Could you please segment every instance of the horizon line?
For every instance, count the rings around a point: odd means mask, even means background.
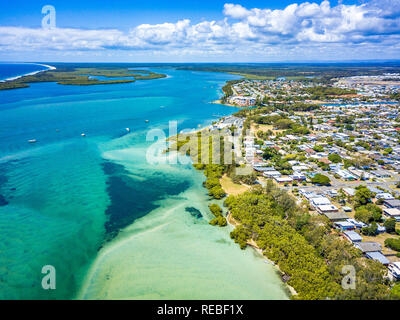
[[[0,63],[51,63],[58,64],[56,63],[71,64],[77,63],[108,64],[171,64],[267,64],[290,63],[296,64],[307,63],[311,63],[315,64],[322,63],[369,63],[373,62],[378,63],[399,62],[400,64],[400,59],[369,59],[365,60],[321,60],[317,61],[311,60],[288,60],[276,61],[254,62],[249,61],[243,62],[222,62],[220,61],[202,62],[195,61],[191,62],[145,62],[143,61],[139,62],[117,61],[109,62],[111,61],[49,61],[45,60],[41,61],[20,61],[0,60]]]

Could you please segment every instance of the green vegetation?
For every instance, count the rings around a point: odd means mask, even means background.
[[[224,161],[224,138],[218,135],[214,135],[208,131],[205,130],[200,132],[187,134],[181,134],[176,137],[170,138],[172,145],[167,152],[173,149],[190,156],[194,163],[194,167],[198,170],[204,170],[204,173],[207,179],[203,184],[205,188],[207,188],[209,196],[215,199],[221,199],[226,196],[226,195],[221,185],[219,180],[222,176],[222,175],[228,171],[229,166],[223,165]],[[203,138],[203,142],[208,140],[208,148],[202,149],[201,144]],[[218,150],[222,151],[219,153],[215,152]],[[216,159],[218,153],[220,158]],[[222,164],[215,164],[216,161]]]
[[[306,88],[302,91],[311,95],[311,99],[316,100],[328,100],[333,98],[337,98],[337,96],[354,95],[358,93],[354,90],[350,90],[333,87],[325,87],[319,86],[321,87],[314,87]]]
[[[377,229],[378,227],[376,222],[372,222],[370,225],[370,226],[362,228],[361,231],[362,234],[368,236],[376,236],[377,234]]]
[[[381,221],[382,217],[382,209],[376,205],[372,203],[368,203],[368,204],[360,206],[359,205],[356,209],[355,215],[355,219],[364,223],[368,224],[373,221],[377,222]]]
[[[341,156],[335,153],[331,153],[328,157],[329,160],[333,163],[341,163],[342,161],[342,160]]]
[[[222,214],[222,209],[216,204],[211,204],[209,207],[211,213],[216,217],[210,221],[209,224],[213,225],[217,225],[221,227],[223,227],[227,225],[227,221],[225,217]]]
[[[299,64],[283,63],[276,64],[272,63],[248,64],[221,64],[212,63],[208,64],[191,64],[187,65],[175,64],[170,64],[171,67],[175,67],[184,70],[191,70],[217,72],[221,72],[244,75],[253,77],[255,76],[270,79],[275,79],[281,77],[288,79],[301,80],[309,82],[317,81],[319,82],[330,83],[330,80],[334,78],[355,76],[360,75],[377,75],[387,73],[400,73],[400,68],[396,65],[388,65],[387,67],[378,69],[374,66],[370,65],[348,64],[347,63],[331,65],[318,65],[310,63]]]
[[[330,181],[329,177],[326,176],[318,173],[313,177],[312,176],[311,181],[313,184],[329,186],[330,185]]]
[[[241,80],[230,80],[229,82],[228,80],[225,86],[224,85],[222,89],[224,93],[224,95],[221,99],[222,104],[223,103],[226,103],[227,99],[231,96],[233,95],[233,91],[232,86],[237,83],[241,82]]]
[[[62,85],[93,85],[112,84],[131,83],[137,80],[157,79],[166,77],[166,75],[154,73],[150,71],[134,70],[130,70],[127,68],[116,68],[108,67],[106,68],[102,67],[96,68],[92,67],[88,68],[82,67],[64,67],[55,70],[44,71],[34,75],[25,76],[15,80],[0,83],[0,90],[3,90],[29,87],[28,83],[47,82],[56,82]],[[89,78],[92,76],[97,76],[113,78],[127,78],[125,79],[101,80]]]
[[[384,222],[384,226],[385,228],[387,233],[395,233],[396,231],[396,220],[394,219],[388,219]]]
[[[232,216],[240,225],[231,233],[231,237],[244,249],[248,241],[253,240],[268,258],[278,264],[288,282],[299,294],[293,298],[300,299],[384,299],[389,297],[389,287],[384,284],[385,268],[378,262],[364,258],[359,250],[346,241],[331,232],[330,222],[324,216],[311,216],[296,205],[295,201],[284,191],[276,187],[272,181],[268,181],[266,188],[256,187],[250,191],[235,197],[231,195],[224,201]],[[351,264],[356,268],[357,284],[356,290],[342,290],[341,283],[343,278],[342,267]]]
[[[356,190],[354,198],[354,207],[356,208],[358,207],[367,205],[371,200],[373,196],[372,192],[364,185],[361,185],[355,188]]]
[[[392,250],[399,251],[400,253],[400,238],[395,239],[393,238],[387,238],[384,243],[386,247],[388,247],[392,249]]]
[[[313,148],[314,151],[319,152],[323,152],[324,151],[324,147],[320,145],[315,145]]]
[[[284,132],[287,134],[301,135],[305,135],[310,133],[310,130],[306,127],[289,119],[279,115],[274,115],[272,116],[256,116],[249,118],[252,119],[257,124],[263,124],[272,125],[276,128],[274,129],[283,130],[288,130]],[[267,134],[269,135],[273,134],[271,130],[271,134]]]
[[[391,290],[390,295],[390,299],[396,300],[400,300],[400,283],[398,283],[394,285]]]

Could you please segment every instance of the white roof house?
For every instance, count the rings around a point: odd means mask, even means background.
[[[317,197],[309,199],[310,203],[315,207],[323,205],[330,205],[331,203],[329,199],[325,197],[321,196],[320,196],[318,197]]]
[[[344,234],[344,236],[352,242],[354,243],[355,242],[361,242],[362,240],[362,236],[360,236],[357,232],[353,231],[346,231],[342,234]]]
[[[296,165],[292,166],[292,169],[295,171],[306,171],[310,168],[308,166],[304,165]]]
[[[284,177],[275,177],[275,180],[279,183],[291,182],[293,180],[292,178],[287,176],[282,176]]]
[[[264,177],[271,177],[275,178],[276,177],[280,177],[281,175],[281,173],[275,170],[273,171],[265,171],[263,174]]]
[[[343,191],[350,196],[354,196],[356,191],[355,190],[354,188],[343,188]]]
[[[400,210],[396,208],[384,208],[383,211],[384,215],[389,218],[393,219],[397,219],[395,220],[400,221]]]
[[[332,212],[337,212],[338,210],[339,209],[335,206],[331,204],[326,204],[328,205],[320,205],[316,206],[317,211],[321,213]]]
[[[395,199],[392,194],[385,192],[386,193],[381,193],[376,195],[376,199],[392,200]]]

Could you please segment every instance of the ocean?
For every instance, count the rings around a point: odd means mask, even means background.
[[[153,141],[146,141],[146,136],[150,129],[162,129],[167,136],[169,121],[178,121],[178,130],[204,127],[220,116],[231,114],[236,110],[227,106],[208,103],[219,97],[225,81],[239,78],[229,74],[156,69],[152,71],[168,74],[167,78],[124,84],[89,86],[65,86],[54,83],[35,83],[25,89],[0,91],[0,299],[288,299],[288,293],[276,270],[252,249],[241,250],[229,237],[231,227],[219,228],[209,225],[208,196],[201,184],[205,179],[203,173],[195,170],[190,164],[151,164],[146,161],[146,152]],[[40,272],[45,265],[54,266],[56,271],[56,290],[44,290],[40,284],[44,275]],[[27,143],[34,138],[37,143]]]
[[[0,81],[10,79],[35,72],[40,71],[47,70],[48,68],[46,66],[38,64],[28,63],[12,63],[14,64],[6,63],[0,63]]]

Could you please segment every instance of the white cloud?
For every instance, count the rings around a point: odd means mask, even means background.
[[[360,48],[369,51],[385,48],[390,48],[392,54],[398,53],[399,47],[398,43],[400,31],[400,0],[375,0],[359,5],[340,5],[333,6],[326,0],[319,3],[306,2],[299,4],[294,3],[280,10],[252,8],[248,9],[238,4],[225,4],[223,11],[225,18],[220,21],[205,21],[195,24],[185,18],[174,23],[144,24],[137,26],[126,32],[114,29],[100,30],[89,30],[66,28],[59,28],[51,30],[0,26],[0,52],[37,51],[74,51],[126,50],[135,52],[149,50],[170,54],[183,53],[187,55],[216,54],[225,55],[246,54],[250,51],[256,54],[275,54],[295,52],[309,52],[309,48],[319,48],[332,52],[340,48],[348,50]]]
[[[235,19],[242,19],[248,16],[250,13],[249,11],[240,5],[230,4],[225,4],[224,7],[224,14]]]

